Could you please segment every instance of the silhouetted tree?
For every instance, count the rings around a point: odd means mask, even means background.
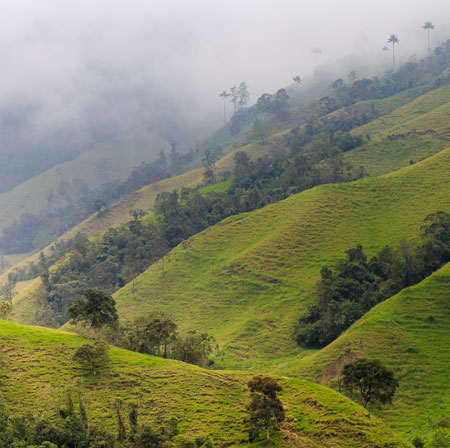
[[[388,42],[388,43],[392,43],[393,53],[393,71],[395,71],[395,44],[399,42],[399,41],[398,37],[394,34],[393,34],[389,37]]]
[[[431,21],[426,21],[422,28],[426,30],[427,30],[427,35],[428,47],[428,54],[430,51],[430,33],[429,35],[430,30],[431,28],[431,30],[435,28]]]
[[[226,101],[230,95],[227,91],[226,92],[225,90],[220,93],[220,97],[223,98],[224,114],[224,124],[226,124]]]
[[[299,88],[300,84],[302,81],[301,77],[298,75],[297,75],[292,78],[295,83],[296,83],[297,99],[297,104],[299,104]]]

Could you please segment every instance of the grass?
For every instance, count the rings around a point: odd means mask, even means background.
[[[394,405],[376,413],[382,418],[395,430],[407,434],[411,439],[416,435],[427,437],[431,422],[435,424],[450,414],[450,310],[449,306],[450,282],[450,263],[417,285],[406,289],[374,308],[330,345],[314,354],[301,359],[294,359],[275,369],[277,372],[310,379],[336,387],[336,381],[342,367],[342,360],[364,356],[378,359],[394,370],[399,380],[400,387],[396,395]]]
[[[342,257],[348,248],[361,242],[370,256],[387,244],[395,245],[403,238],[413,238],[418,235],[424,218],[439,209],[450,210],[450,148],[418,164],[380,178],[370,178],[347,184],[320,186],[254,212],[229,218],[197,235],[173,250],[164,260],[155,264],[137,278],[135,292],[129,284],[114,295],[122,318],[131,319],[154,310],[169,312],[183,330],[200,329],[214,335],[225,352],[218,361],[229,367],[254,369],[278,363],[281,357],[295,355],[299,350],[293,342],[292,333],[297,318],[314,299],[315,287],[321,267]]]
[[[87,341],[79,336],[59,331],[21,325],[0,321],[1,353],[6,364],[2,374],[1,387],[5,405],[9,411],[18,414],[31,410],[37,414],[51,414],[63,404],[67,390],[81,393],[86,403],[90,420],[100,422],[116,432],[112,402],[116,397],[124,400],[125,404],[133,401],[138,403],[140,423],[155,422],[174,417],[180,420],[180,433],[189,438],[204,435],[210,436],[217,446],[248,446],[243,420],[246,414],[245,407],[249,397],[246,384],[251,377],[249,373],[204,370],[196,366],[135,353],[115,348],[110,349],[111,366],[95,377],[81,373],[71,359],[76,348]],[[320,447],[326,448],[356,447],[409,447],[407,443],[387,429],[378,419],[368,416],[364,409],[334,391],[325,387],[292,378],[278,378],[283,388],[281,398],[287,411],[287,418],[280,432],[274,436],[275,446]]]
[[[449,146],[450,138],[450,123],[448,119],[450,112],[450,85],[432,91],[401,107],[390,114],[382,117],[368,124],[353,130],[353,135],[371,135],[371,141],[354,150],[344,154],[343,160],[351,164],[355,167],[363,166],[371,176],[379,176],[398,169],[412,163],[416,163],[427,158]]]

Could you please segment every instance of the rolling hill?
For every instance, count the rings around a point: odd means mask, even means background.
[[[169,312],[182,329],[200,329],[215,335],[224,352],[223,364],[230,367],[253,368],[280,362],[280,352],[285,357],[299,352],[293,341],[292,330],[298,317],[312,301],[321,267],[342,257],[346,249],[361,243],[369,256],[387,244],[395,245],[403,238],[411,239],[419,234],[424,217],[440,209],[450,211],[450,148],[426,160],[380,178],[368,178],[347,184],[320,186],[259,210],[229,218],[195,236],[179,246],[137,278],[135,290],[129,284],[115,294],[119,311],[123,319],[131,319],[154,310]]]
[[[398,294],[375,307],[330,345],[312,355],[292,360],[276,368],[275,372],[306,378],[336,387],[336,383],[344,363],[363,356],[380,360],[394,370],[399,379],[400,387],[392,408],[376,412],[395,430],[412,436],[418,434],[426,438],[431,426],[443,421],[448,414],[450,405],[450,264],[448,264],[417,285],[403,290]]]
[[[252,376],[248,373],[205,370],[188,364],[135,353],[110,347],[110,367],[95,377],[81,373],[71,358],[77,347],[86,342],[83,338],[69,333],[41,328],[24,326],[0,321],[1,352],[4,362],[2,374],[2,394],[8,411],[18,414],[33,409],[35,413],[51,414],[63,406],[67,391],[80,392],[86,404],[90,421],[100,422],[116,434],[115,419],[112,401],[117,398],[138,403],[140,422],[157,422],[174,417],[178,419],[180,431],[183,437],[190,439],[200,436],[209,436],[215,444],[222,446],[248,446],[243,420],[246,414],[245,408],[249,395],[245,385]],[[296,379],[277,377],[284,390],[280,396],[286,409],[288,418],[275,438],[275,446],[287,446],[324,448],[359,447],[376,448],[380,447],[405,448],[411,446],[394,434],[378,419],[368,416],[365,410],[348,399],[328,388]]]

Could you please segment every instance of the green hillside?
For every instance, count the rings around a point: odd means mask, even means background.
[[[128,403],[134,400],[139,406],[139,417],[141,422],[156,422],[173,417],[178,418],[181,436],[191,439],[201,435],[210,436],[214,443],[221,446],[248,446],[243,420],[246,414],[245,408],[249,395],[245,385],[251,377],[249,373],[210,371],[180,362],[171,361],[114,348],[110,349],[111,366],[96,377],[81,374],[71,359],[77,347],[86,341],[77,335],[35,327],[28,327],[0,321],[1,352],[5,363],[2,374],[2,395],[7,409],[18,414],[32,409],[36,413],[50,414],[63,405],[67,391],[81,392],[87,407],[89,420],[107,425],[112,432],[117,433],[112,402],[117,397]],[[374,417],[369,417],[364,409],[341,395],[325,387],[291,378],[279,378],[283,391],[281,397],[288,416],[279,433],[275,435],[275,446],[283,446],[336,448],[349,447],[405,447],[409,445],[396,436]]]
[[[369,135],[372,139],[367,143],[356,149],[345,154],[343,160],[357,167],[362,165],[371,176],[376,176],[388,173],[405,166],[409,163],[415,163],[428,157],[447,147],[450,141],[450,122],[448,118],[450,114],[450,85],[429,92],[389,114],[351,131],[352,135]]]
[[[298,317],[312,301],[320,268],[341,258],[348,248],[361,242],[369,256],[387,244],[396,245],[401,238],[413,238],[418,234],[425,216],[439,209],[450,210],[450,148],[425,161],[380,178],[368,178],[352,183],[317,187],[256,211],[227,219],[197,235],[171,252],[163,261],[152,266],[137,279],[135,292],[129,284],[115,294],[121,317],[130,319],[154,310],[169,312],[182,329],[199,329],[215,335],[224,352],[223,365],[253,368],[280,362],[280,352],[285,356],[299,352],[292,338],[293,327]]]
[[[301,359],[292,360],[284,365],[277,367],[276,371],[336,386],[336,382],[344,363],[362,356],[379,359],[395,371],[400,383],[394,406],[378,413],[393,429],[413,435],[418,433],[426,437],[432,423],[436,424],[450,414],[450,407],[450,263],[417,285],[406,289],[375,307],[330,345],[314,354]]]
[[[143,162],[149,162],[155,159],[158,151],[167,146],[162,140],[151,135],[134,136],[135,137],[98,145],[88,152],[84,153],[74,160],[58,165],[4,193],[0,194],[0,232],[6,227],[10,225],[24,213],[38,214],[43,211],[51,212],[78,202],[88,190],[97,190],[107,183],[118,180],[125,180],[133,168]]]

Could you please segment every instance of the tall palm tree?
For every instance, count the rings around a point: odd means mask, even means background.
[[[429,36],[430,29],[434,29],[435,28],[431,21],[427,21],[423,26],[423,29],[427,30],[428,38],[428,54],[430,51],[430,38],[429,40],[430,34]]]
[[[227,98],[231,95],[226,91],[225,90],[220,93],[220,97],[223,98],[224,104],[224,124],[226,124],[226,102]]]
[[[389,50],[390,49],[386,46],[385,45],[382,49],[382,50],[385,54],[385,72],[387,72],[387,53]]]
[[[292,78],[295,83],[296,81],[297,87],[297,104],[299,104],[299,86],[302,81],[301,77],[298,75],[297,75]]]
[[[395,71],[395,44],[399,42],[399,41],[398,37],[394,34],[393,34],[389,37],[388,42],[388,43],[392,43],[393,47],[393,71]]]

